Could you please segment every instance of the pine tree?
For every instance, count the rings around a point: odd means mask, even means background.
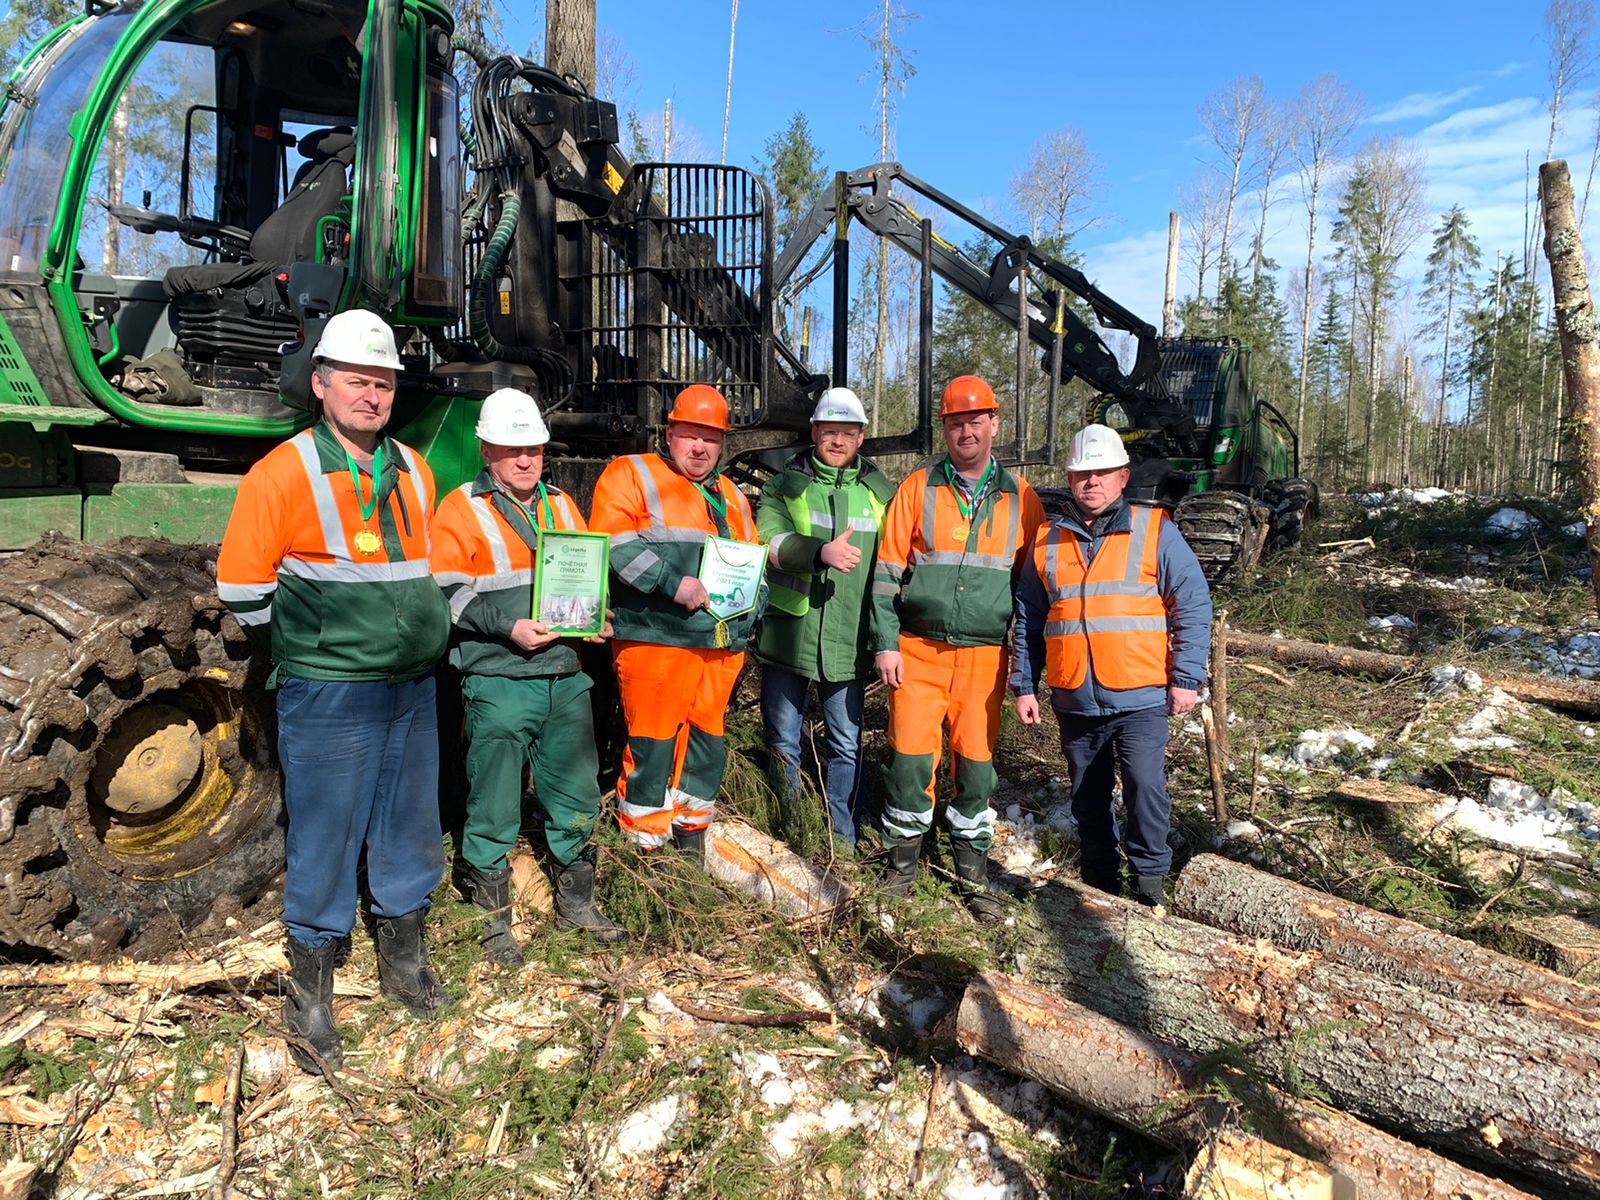
[[[830,175],[823,163],[823,153],[813,140],[806,115],[797,111],[784,130],[768,139],[765,146],[766,158],[757,165],[772,194],[775,252],[781,251],[790,236],[829,183]]]
[[[1434,412],[1435,460],[1436,482],[1443,484],[1450,417],[1449,395],[1452,389],[1459,390],[1466,378],[1465,359],[1460,350],[1463,302],[1470,289],[1471,277],[1481,266],[1480,246],[1470,233],[1470,221],[1458,204],[1441,217],[1427,260],[1428,267],[1422,306],[1430,316],[1421,333],[1437,342],[1439,351],[1428,358],[1437,364],[1439,394]]]

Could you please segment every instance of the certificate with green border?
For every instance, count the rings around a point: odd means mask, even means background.
[[[593,636],[602,633],[605,624],[608,593],[609,534],[545,529],[540,528],[538,536],[533,586],[532,619],[556,633],[566,636]]]
[[[708,610],[722,622],[749,611],[755,606],[767,558],[767,546],[710,536],[706,540],[698,578],[708,592]]]

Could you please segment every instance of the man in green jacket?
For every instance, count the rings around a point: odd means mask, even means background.
[[[799,786],[801,734],[811,689],[815,683],[825,728],[823,776],[833,835],[852,850],[857,842],[861,776],[859,753],[865,681],[872,671],[872,648],[867,634],[871,583],[879,526],[895,487],[875,464],[859,456],[867,419],[861,402],[852,390],[838,386],[823,393],[811,420],[813,448],[795,454],[766,485],[757,506],[757,529],[768,546],[769,607],[757,635],[755,651],[762,664],[762,709],[766,743],[787,802],[793,804]]]

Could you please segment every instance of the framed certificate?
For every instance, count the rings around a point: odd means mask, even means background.
[[[608,595],[609,534],[540,529],[536,548],[533,587],[532,619],[563,635],[593,636],[603,632]]]
[[[698,577],[709,596],[708,610],[721,622],[750,611],[755,606],[767,558],[767,548],[763,545],[710,536],[706,541]]]

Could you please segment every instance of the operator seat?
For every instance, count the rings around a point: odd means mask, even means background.
[[[306,158],[283,202],[263,220],[252,235],[248,256],[243,261],[194,264],[169,268],[163,280],[179,350],[196,382],[209,386],[275,387],[281,360],[279,346],[298,337],[298,320],[279,292],[276,279],[291,263],[316,261],[319,222],[335,213],[348,193],[348,171],[354,160],[354,135],[349,128],[320,129],[300,139],[299,150]]]

